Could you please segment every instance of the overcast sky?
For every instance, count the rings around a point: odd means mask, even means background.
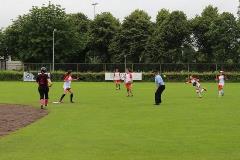
[[[90,4],[94,2],[98,2],[99,4],[96,9],[96,13],[106,12],[110,12],[116,17],[121,20],[123,20],[125,16],[129,15],[133,10],[138,9],[142,9],[146,11],[154,20],[158,11],[163,8],[167,8],[171,11],[176,10],[181,10],[185,12],[189,18],[191,18],[200,13],[206,6],[210,4],[219,8],[220,12],[227,11],[236,14],[237,12],[238,0],[93,0],[51,0],[51,2],[55,4],[60,4],[64,8],[65,8],[67,13],[71,13],[82,12],[92,19],[93,17],[93,8]],[[40,6],[45,3],[46,5],[49,0],[0,0],[0,28],[5,27],[11,24],[11,19],[16,19],[17,16],[27,13],[32,6]]]

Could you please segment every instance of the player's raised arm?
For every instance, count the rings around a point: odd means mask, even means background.
[[[191,82],[191,77],[190,79],[191,75],[190,77],[186,78],[186,80],[185,84],[190,84]]]

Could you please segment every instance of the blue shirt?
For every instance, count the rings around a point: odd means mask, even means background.
[[[161,76],[160,75],[156,75],[155,78],[155,82],[157,86],[164,85],[165,85],[165,84]]]

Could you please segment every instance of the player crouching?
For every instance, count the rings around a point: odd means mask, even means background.
[[[190,83],[195,87],[196,91],[197,94],[199,98],[202,98],[202,94],[204,91],[208,91],[204,88],[202,87],[201,86],[199,79],[195,78],[192,76],[190,76],[188,81],[185,83]]]
[[[73,100],[73,92],[71,88],[71,83],[73,80],[77,80],[78,79],[73,79],[72,76],[72,71],[68,71],[64,76],[64,84],[63,86],[64,92],[59,101],[59,103],[63,103],[63,99],[68,92],[70,93],[70,102],[73,103],[74,103]]]

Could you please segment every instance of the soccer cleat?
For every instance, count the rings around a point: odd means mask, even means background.
[[[222,89],[221,95],[224,96],[224,91]]]

